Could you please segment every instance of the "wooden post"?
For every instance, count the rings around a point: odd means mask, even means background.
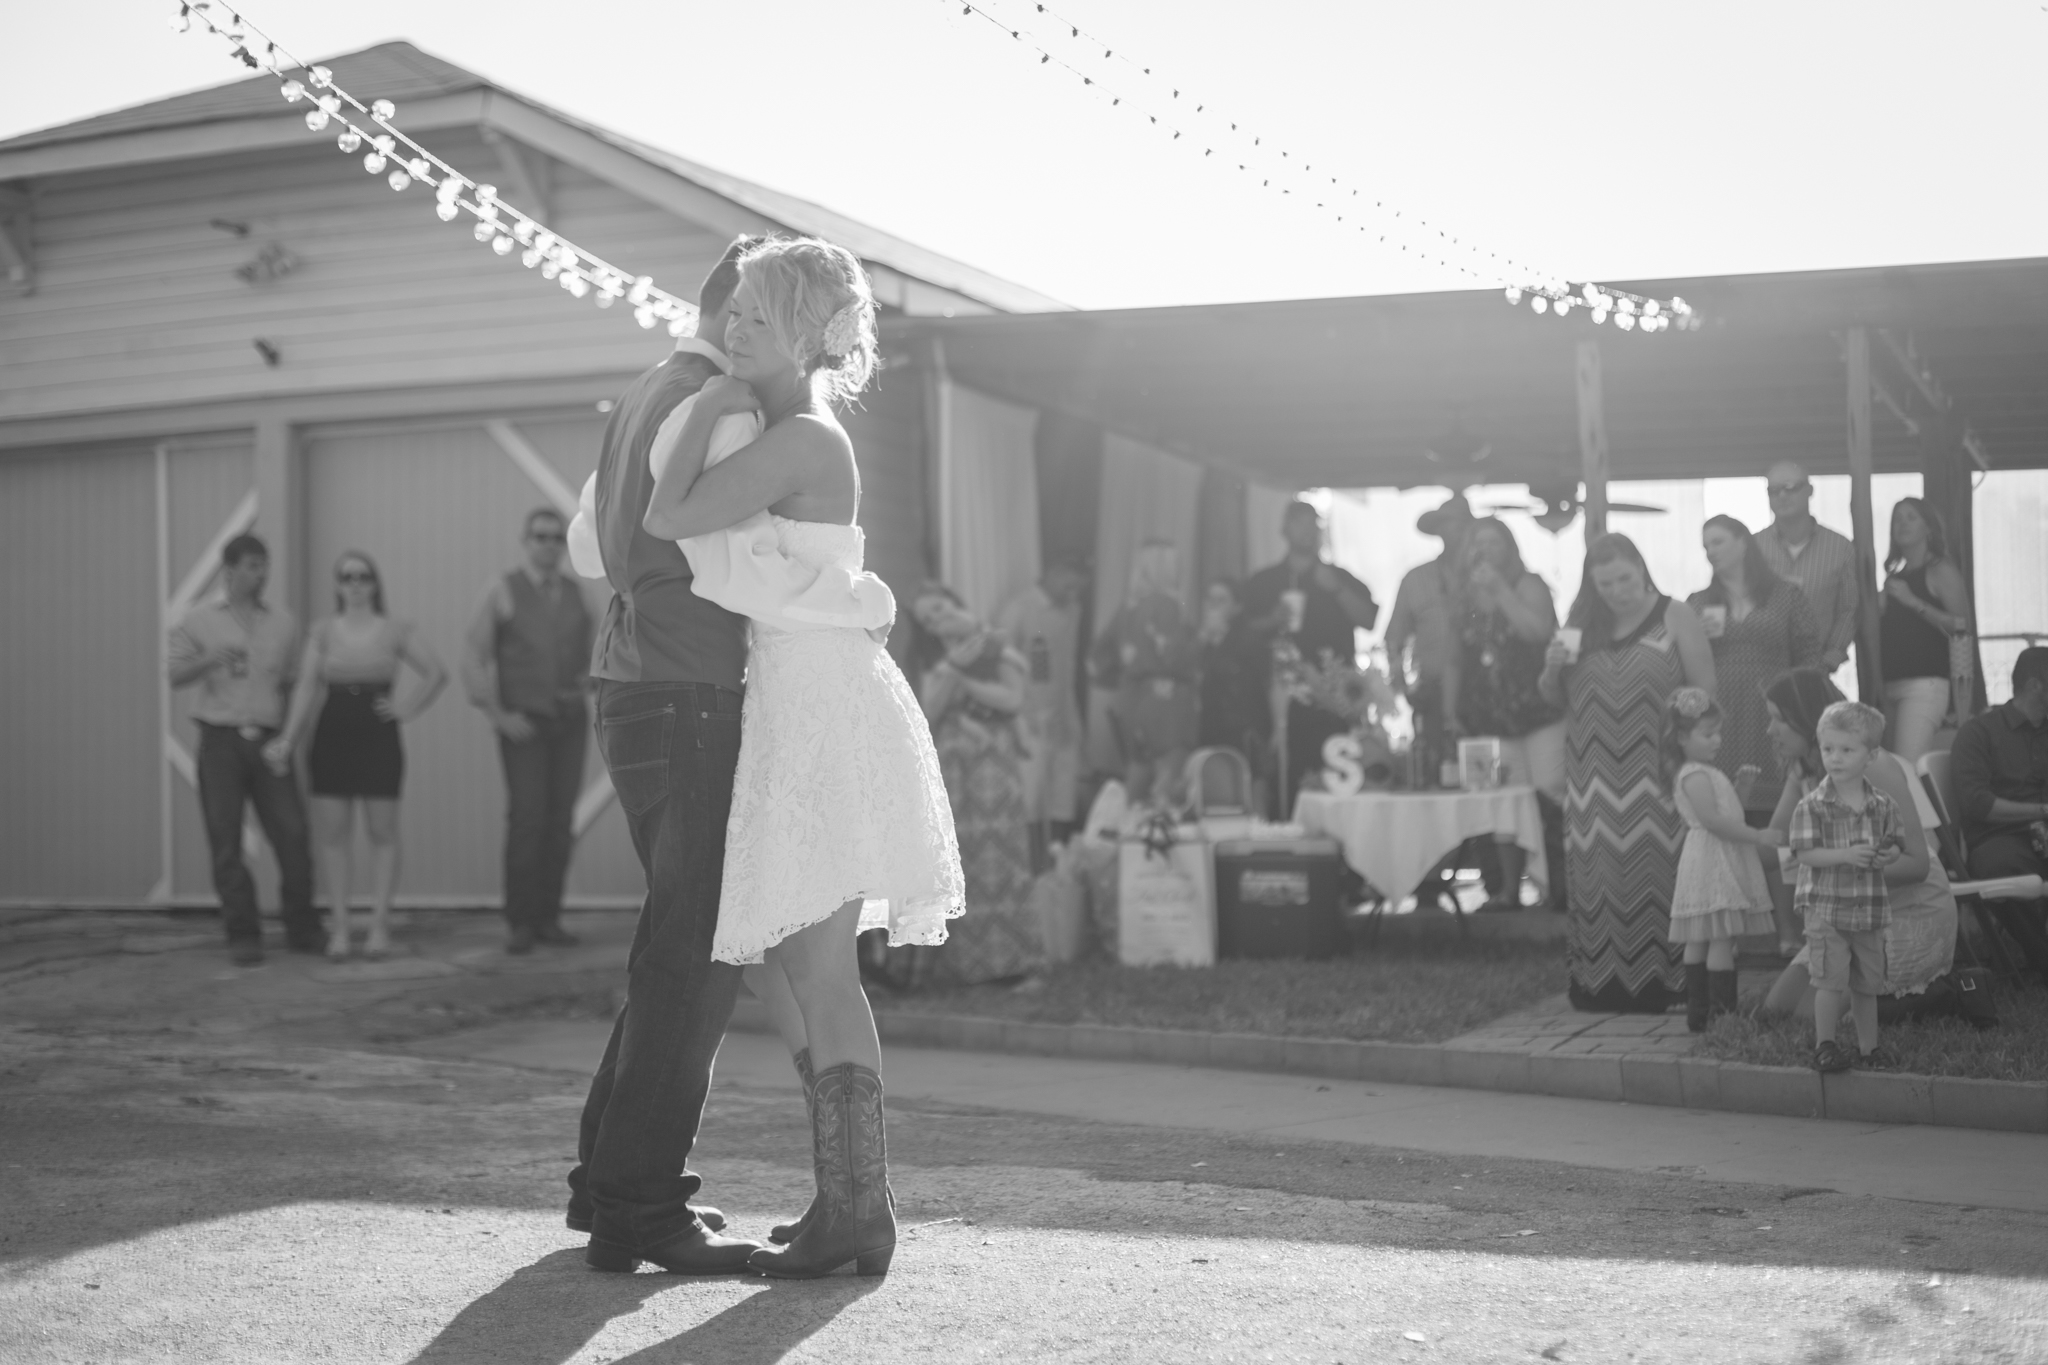
[[[1872,453],[1870,348],[1868,330],[1860,326],[1848,330],[1845,347],[1848,421],[1848,456],[1851,481],[1851,513],[1858,597],[1857,668],[1861,700],[1876,707],[1883,704],[1883,686],[1879,663],[1879,605],[1876,587],[1875,535],[1871,499]]]
[[[1576,347],[1576,386],[1582,471],[1585,536],[1589,542],[1607,530],[1609,453],[1604,421],[1601,354],[1597,340],[1581,340]]]

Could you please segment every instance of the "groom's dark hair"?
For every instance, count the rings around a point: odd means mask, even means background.
[[[744,254],[769,239],[764,235],[741,235],[732,241],[719,261],[706,276],[700,287],[699,302],[700,314],[705,317],[712,317],[723,311],[737,288],[740,278],[739,260]]]

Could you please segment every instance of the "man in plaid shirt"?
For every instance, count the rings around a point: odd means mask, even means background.
[[[1848,1070],[1852,1058],[1835,1040],[1846,997],[1864,1060],[1871,1062],[1877,1046],[1877,1001],[1886,977],[1883,932],[1890,916],[1883,869],[1903,854],[1902,818],[1895,802],[1863,777],[1885,727],[1883,714],[1861,703],[1839,702],[1824,710],[1817,726],[1820,755],[1827,777],[1793,809],[1787,841],[1799,864],[1794,904],[1804,917],[1811,978],[1815,988],[1816,1068],[1824,1073]]]

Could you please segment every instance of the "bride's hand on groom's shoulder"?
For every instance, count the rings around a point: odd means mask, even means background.
[[[759,410],[759,401],[753,390],[745,381],[724,375],[718,375],[707,381],[699,393],[699,403],[721,413],[753,412]]]

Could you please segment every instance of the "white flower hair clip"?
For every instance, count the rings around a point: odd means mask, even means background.
[[[1670,704],[1678,714],[1690,720],[1696,720],[1707,712],[1713,705],[1711,696],[1703,689],[1696,687],[1684,687],[1673,693]]]
[[[832,316],[823,331],[822,348],[825,354],[838,357],[854,354],[859,348],[862,331],[862,310],[860,301],[856,300],[845,305]]]

